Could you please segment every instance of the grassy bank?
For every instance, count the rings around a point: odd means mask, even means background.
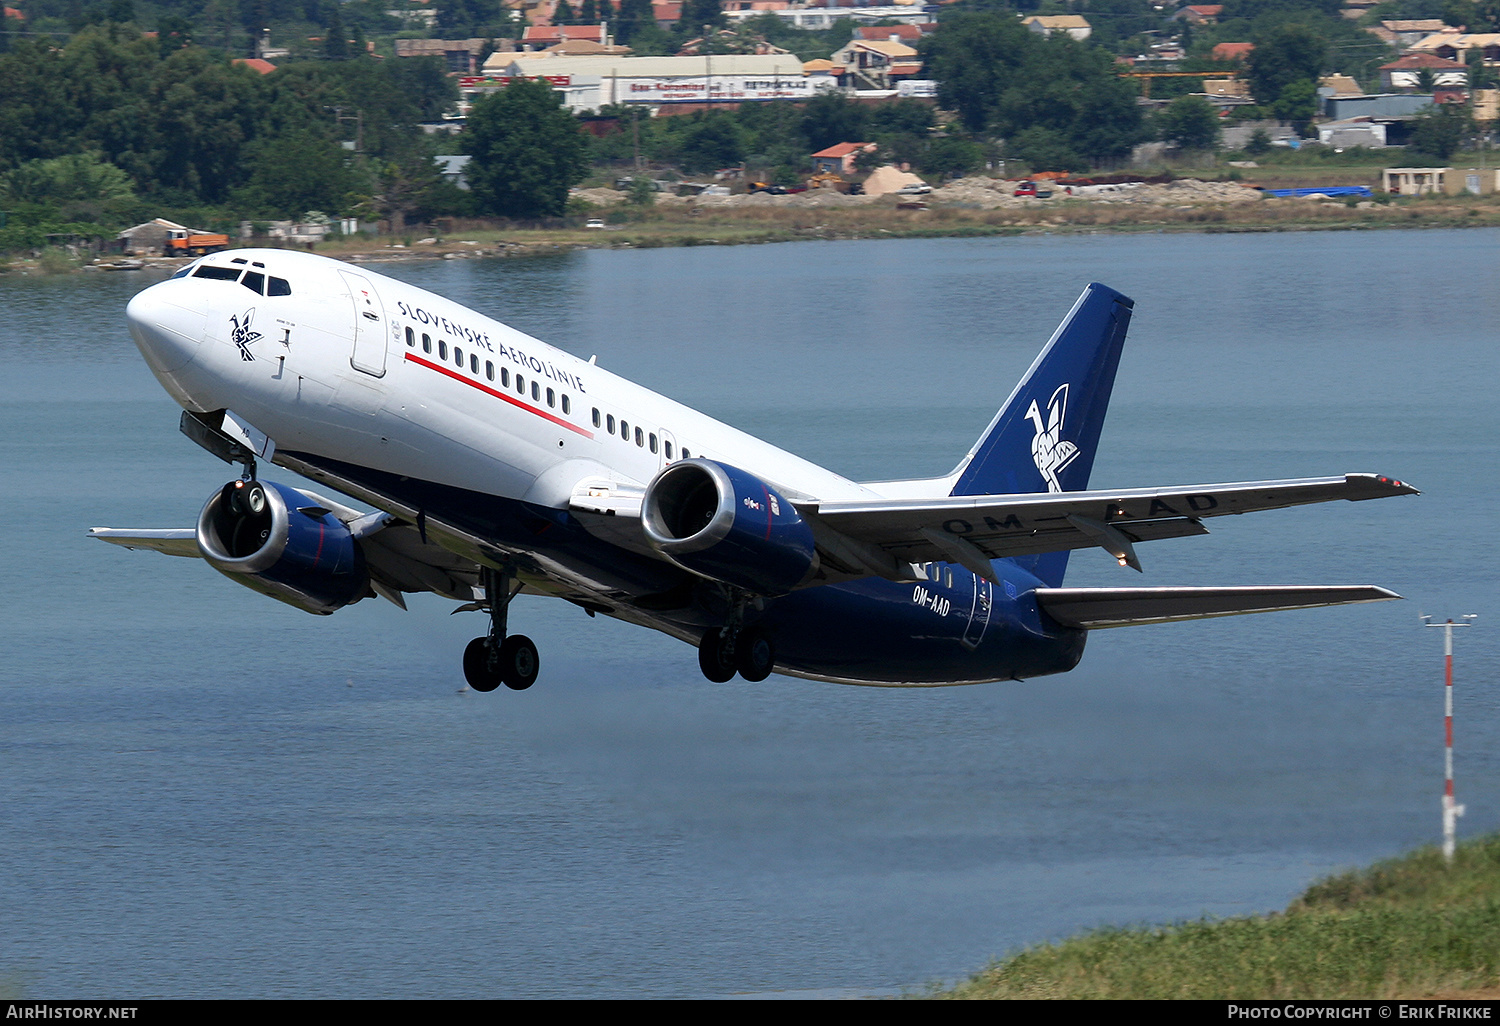
[[[1500,998],[1500,836],[1462,844],[1450,868],[1435,847],[1316,883],[1283,912],[1260,917],[1186,923],[1168,927],[1101,930],[1059,943],[1036,947],[994,963],[963,984],[931,995],[940,998],[1285,999],[1458,997],[1480,999]]]
[[[1404,198],[1384,204],[1288,199],[1242,203],[1151,205],[1070,200],[1050,201],[1024,209],[985,210],[935,205],[925,210],[898,210],[894,202],[853,207],[674,207],[616,214],[606,231],[577,228],[456,230],[434,243],[406,245],[403,240],[354,238],[325,243],[317,251],[339,258],[357,255],[396,258],[448,255],[527,255],[574,248],[648,248],[666,246],[729,245],[808,240],[995,236],[1033,232],[1070,233],[1165,231],[1241,232],[1397,228],[1500,227],[1500,198],[1488,196]]]

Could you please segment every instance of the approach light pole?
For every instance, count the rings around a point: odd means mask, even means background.
[[[1445,863],[1451,864],[1454,857],[1456,842],[1456,819],[1464,814],[1465,807],[1455,803],[1453,776],[1453,707],[1452,690],[1453,678],[1452,629],[1469,626],[1468,622],[1455,622],[1451,618],[1441,623],[1433,623],[1429,614],[1418,614],[1426,626],[1444,629],[1445,685],[1445,786],[1442,800],[1443,818],[1443,854]],[[1460,620],[1471,621],[1476,618],[1477,614],[1465,614]]]

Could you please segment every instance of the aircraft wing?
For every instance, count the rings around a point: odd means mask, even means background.
[[[1369,474],[1349,474],[1339,477],[1233,483],[1165,488],[798,503],[798,509],[816,526],[820,550],[840,563],[889,576],[891,564],[945,561],[960,563],[981,576],[990,576],[989,559],[1101,546],[1125,564],[1141,569],[1132,546],[1136,542],[1208,533],[1202,519],[1341,499],[1353,501],[1419,493],[1404,482]]]
[[[424,537],[419,528],[383,513],[365,514],[314,492],[303,493],[335,514],[359,540],[370,575],[372,591],[405,609],[401,594],[429,591],[458,601],[471,601],[478,596],[479,571],[476,563]],[[89,530],[89,536],[130,549],[148,549],[175,556],[202,558],[194,529],[125,529],[96,527]]]
[[[131,549],[148,549],[175,556],[200,557],[200,552],[196,542],[194,529],[120,529],[95,527],[90,529],[90,536],[104,541]]]
[[[1192,587],[1072,589],[1037,588],[1035,593],[1039,606],[1053,619],[1066,626],[1088,630],[1354,603],[1376,602],[1401,598],[1396,593],[1374,586],[1275,586],[1271,587]]]

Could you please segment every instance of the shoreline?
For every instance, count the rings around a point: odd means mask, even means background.
[[[1033,235],[1171,233],[1214,234],[1395,229],[1444,229],[1500,227],[1500,196],[1397,198],[1386,203],[1307,199],[1277,199],[1161,205],[1068,199],[997,209],[936,201],[920,209],[900,209],[892,203],[830,206],[730,206],[687,203],[641,209],[607,208],[601,212],[615,222],[602,229],[499,227],[475,221],[423,239],[413,238],[428,225],[398,236],[361,236],[331,240],[306,248],[315,253],[356,263],[483,257],[536,257],[589,249],[627,249],[883,239],[1012,237]],[[24,276],[100,270],[175,269],[194,258],[157,256],[131,257],[106,255],[88,262],[13,257],[2,273]],[[239,249],[267,245],[268,240],[247,240]]]

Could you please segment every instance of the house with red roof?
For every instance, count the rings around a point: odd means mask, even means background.
[[[840,143],[810,155],[814,174],[825,173],[848,175],[855,172],[854,160],[860,152],[873,152],[877,145],[873,143]]]
[[[1211,53],[1214,59],[1221,61],[1243,62],[1254,49],[1254,44],[1250,42],[1222,42],[1214,46]]]
[[[1385,65],[1379,69],[1383,86],[1389,91],[1417,91],[1424,71],[1430,73],[1432,84],[1436,87],[1465,87],[1468,80],[1468,69],[1465,64],[1428,53],[1407,55]]]

